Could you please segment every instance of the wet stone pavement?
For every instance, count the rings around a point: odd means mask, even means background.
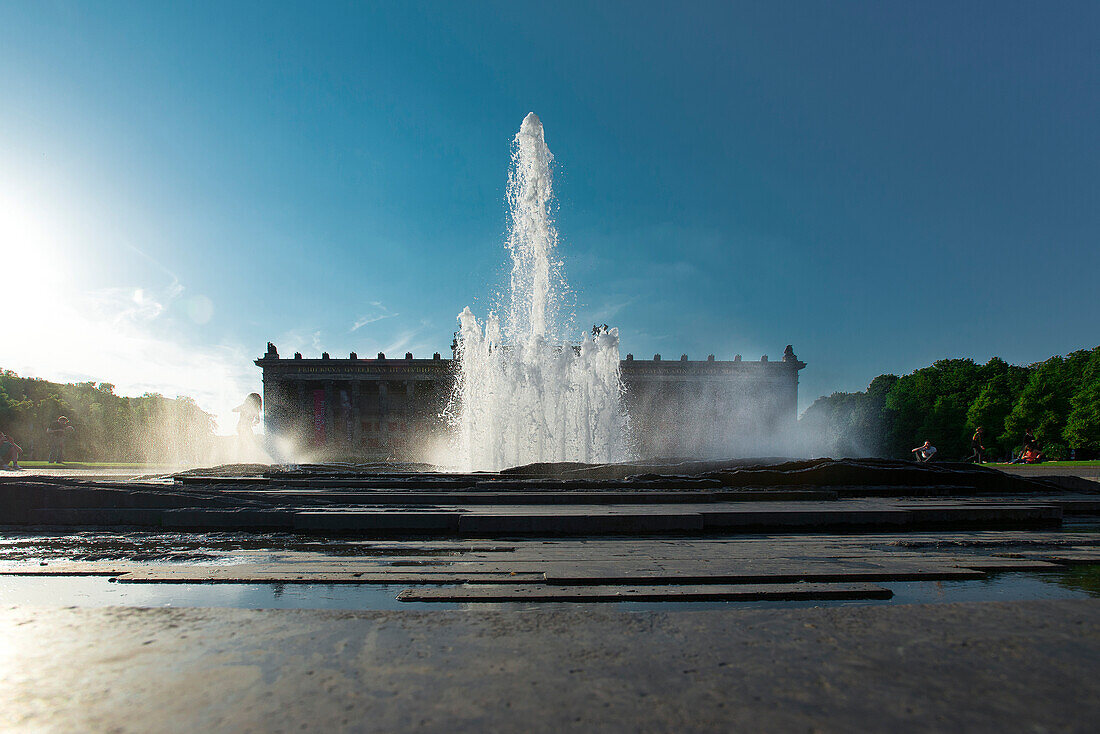
[[[1093,672],[1100,658],[1100,495],[1071,477],[1046,479],[942,465],[930,471],[902,463],[823,461],[547,468],[492,475],[439,475],[410,467],[382,472],[376,467],[236,468],[143,479],[0,477],[0,627],[4,627],[0,681],[0,728],[143,731],[244,730],[474,730],[694,731],[887,728],[905,731],[1013,729],[1084,731],[1100,711]]]

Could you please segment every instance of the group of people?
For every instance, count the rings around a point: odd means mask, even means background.
[[[59,416],[46,430],[49,450],[48,463],[64,464],[64,446],[66,438],[74,432],[74,428],[66,416]],[[23,450],[10,435],[0,432],[0,468],[4,469],[21,470],[18,460]]]
[[[1014,464],[1021,463],[1033,464],[1043,462],[1044,456],[1040,449],[1033,433],[1032,429],[1028,428],[1024,434],[1022,442],[1023,445],[1019,455],[1010,462]]]
[[[1010,463],[1040,463],[1044,457],[1039,448],[1032,429],[1028,428],[1023,435],[1021,452]],[[964,459],[965,462],[981,463],[985,462],[984,427],[978,426],[971,439],[971,454]],[[932,460],[938,451],[927,439],[922,445],[910,450],[918,463],[926,463]]]

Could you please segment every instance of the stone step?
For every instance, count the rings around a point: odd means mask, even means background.
[[[299,512],[293,513],[293,529],[310,532],[359,532],[364,531],[429,533],[458,531],[460,514],[454,511],[422,511],[342,510],[344,511],[319,511]]]
[[[475,511],[458,516],[458,532],[462,534],[550,534],[583,535],[607,533],[630,533],[635,534],[681,532],[698,532],[704,529],[703,513],[667,512],[650,511],[646,512],[592,513],[558,513],[488,512]]]
[[[302,502],[339,504],[351,506],[420,505],[557,505],[664,504],[784,501],[828,501],[836,499],[836,493],[830,490],[767,490],[665,491],[645,490],[623,491],[511,491],[507,492],[487,491],[471,492],[463,491],[445,492],[414,489],[399,491],[365,489],[340,491],[324,489],[295,488],[275,490],[236,490],[231,495],[244,499],[291,505]]]
[[[790,503],[722,503],[675,506],[663,505],[503,505],[475,507],[434,506],[412,510],[401,508],[299,510],[295,509],[143,508],[36,508],[4,513],[0,521],[12,524],[155,527],[252,530],[290,529],[313,533],[399,533],[481,535],[569,535],[762,532],[780,530],[887,529],[953,527],[1028,527],[1059,524],[1063,509],[1055,504],[957,503],[926,504],[908,503]]]
[[[786,584],[621,586],[557,586],[534,584],[495,584],[406,589],[396,596],[400,602],[599,602],[752,601],[840,600],[890,599],[892,594],[891,590],[871,584]]]

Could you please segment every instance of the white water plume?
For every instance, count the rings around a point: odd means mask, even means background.
[[[553,157],[545,143],[542,125],[535,113],[529,113],[515,138],[507,194],[511,223],[507,245],[512,257],[512,269],[504,323],[491,311],[483,326],[468,307],[459,315],[458,354],[459,372],[449,413],[455,428],[456,464],[467,470],[492,470],[541,461],[603,462],[623,459],[623,414],[617,329],[600,328],[574,344],[560,338],[567,331],[559,316],[565,284],[554,258],[558,237],[549,212],[552,200],[551,169]]]

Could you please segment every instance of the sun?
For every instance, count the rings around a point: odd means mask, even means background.
[[[40,292],[43,281],[57,284],[67,276],[67,266],[62,254],[62,235],[59,218],[31,204],[0,192],[0,251],[5,271],[14,266],[17,277],[8,279],[8,286],[22,282],[37,283],[35,290]]]
[[[52,326],[64,321],[64,314],[71,308],[72,284],[65,236],[60,218],[15,197],[0,191],[0,260],[4,273],[4,305],[12,313],[21,315],[9,323],[3,355],[8,361],[54,349],[48,342],[57,340],[60,336]],[[0,365],[9,368],[17,366],[13,363]],[[17,350],[15,354],[9,353],[8,348]]]

